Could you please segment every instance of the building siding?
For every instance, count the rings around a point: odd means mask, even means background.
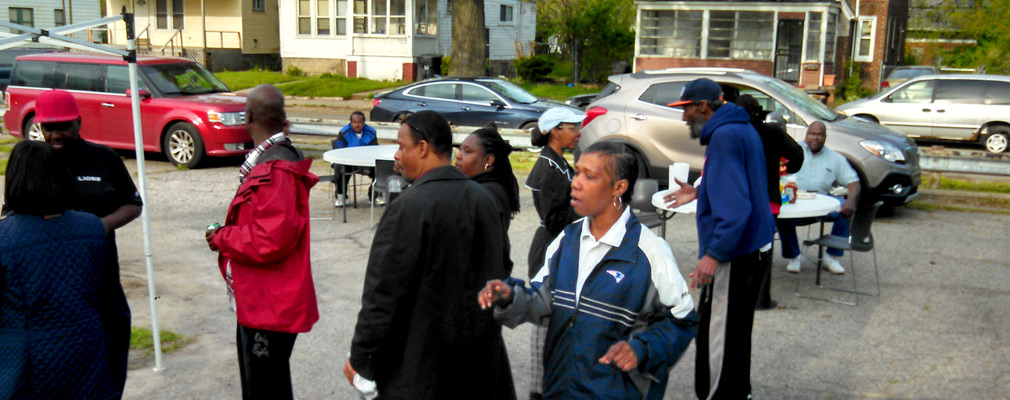
[[[279,13],[278,0],[265,0],[265,8],[263,12],[252,11],[252,0],[241,0],[242,18],[242,49],[245,54],[280,54],[279,26]]]
[[[0,9],[5,10],[1,17],[5,22],[9,22],[9,11],[10,7],[21,8],[29,8],[33,9],[34,28],[47,29],[55,27],[55,10],[64,8],[65,0],[35,0],[31,1],[19,0],[0,0]],[[66,5],[65,18],[66,25],[100,19],[100,4],[97,0],[89,1],[79,1]],[[87,40],[87,30],[72,34],[73,37],[83,40]],[[7,33],[8,29],[2,29]]]

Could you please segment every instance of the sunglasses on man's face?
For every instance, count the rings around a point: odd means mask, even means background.
[[[66,131],[70,130],[73,126],[74,122],[72,121],[65,122],[61,122],[47,123],[41,124],[43,130],[52,132],[59,131]]]

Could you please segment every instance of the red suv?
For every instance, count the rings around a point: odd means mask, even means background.
[[[232,156],[246,154],[254,145],[244,125],[245,97],[230,93],[227,87],[200,64],[181,58],[141,57],[137,63],[141,101],[140,106],[145,150],[164,153],[173,164],[195,167],[207,156]],[[135,149],[127,64],[121,57],[81,53],[49,53],[16,57],[5,97],[4,125],[11,134],[41,141],[41,128],[33,122],[35,99],[41,92],[54,88],[69,90],[74,95],[83,118],[80,134],[86,140],[119,149]]]

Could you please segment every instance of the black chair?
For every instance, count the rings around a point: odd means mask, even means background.
[[[340,184],[337,180],[339,175],[324,175],[319,177],[319,183],[323,184],[328,183],[332,184],[330,193],[328,197],[328,202],[334,198],[336,185]],[[336,207],[332,207],[327,211],[310,211],[310,215],[326,214],[330,214],[330,217],[310,217],[310,220],[333,220],[336,216]]]
[[[374,226],[374,211],[375,197],[377,193],[381,193],[384,201],[388,204],[408,186],[406,179],[395,171],[395,161],[389,160],[376,160],[375,174],[375,178],[372,183],[372,221]]]
[[[858,207],[853,215],[848,238],[828,234],[814,240],[803,240],[803,245],[807,247],[816,245],[822,248],[829,247],[849,251],[850,261],[849,272],[852,277],[852,290],[832,288],[827,289],[860,295],[880,296],[879,283],[879,274],[871,225],[879,208],[884,204],[881,200],[872,205]],[[856,270],[852,252],[872,252],[874,263],[874,292],[860,292],[857,287]],[[818,259],[816,275],[819,288],[825,288],[820,283],[821,259]],[[799,279],[797,279],[797,287],[796,296],[802,297],[799,292]],[[840,303],[849,305],[857,305],[857,301]]]
[[[634,210],[639,222],[651,229],[658,227],[660,228],[660,236],[665,240],[666,226],[666,219],[662,215],[657,212],[656,207],[652,204],[651,199],[654,194],[659,191],[658,181],[651,179],[638,179],[635,185],[630,206]]]

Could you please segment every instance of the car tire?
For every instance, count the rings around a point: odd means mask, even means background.
[[[41,125],[34,122],[34,116],[28,118],[23,128],[22,135],[25,138],[35,141],[45,141],[42,130]]]
[[[522,124],[519,129],[527,132],[531,132],[533,128],[534,128],[538,125],[536,121],[533,121]]]
[[[402,112],[398,114],[397,114],[393,117],[392,122],[397,123],[401,123],[408,117],[413,113],[409,112]]]
[[[202,138],[194,126],[185,122],[178,122],[170,126],[163,140],[163,151],[171,163],[175,165],[180,165],[190,168],[195,168],[202,162],[205,157],[205,149]]]
[[[989,133],[983,137],[983,144],[990,153],[1001,153],[1007,150],[1008,146],[1010,143],[1010,130],[1005,127],[994,127],[989,129]]]

